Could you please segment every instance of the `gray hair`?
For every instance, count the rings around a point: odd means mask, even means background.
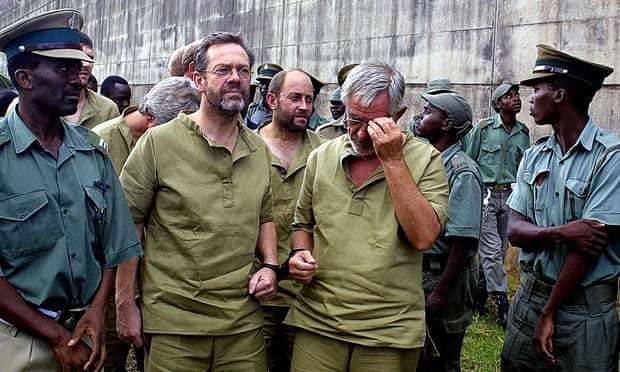
[[[381,93],[387,90],[388,94],[388,111],[391,116],[398,113],[404,106],[405,81],[403,75],[397,70],[391,66],[385,63],[377,61],[367,61],[353,68],[349,73],[341,89],[341,97],[344,104],[348,107],[350,100],[354,97],[359,97],[363,106],[369,106],[377,97]]]
[[[167,122],[173,119],[182,111],[197,111],[200,105],[201,94],[190,78],[182,77],[169,77],[157,83],[144,97],[138,109],[140,113],[146,114],[147,112],[153,116],[157,125]]]

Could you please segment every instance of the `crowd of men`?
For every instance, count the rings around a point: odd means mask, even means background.
[[[123,372],[130,346],[134,346],[140,371],[460,371],[461,348],[474,311],[485,313],[489,293],[497,304],[499,323],[507,330],[500,362],[504,371],[547,370],[618,371],[620,325],[615,308],[620,261],[620,208],[615,200],[620,194],[620,140],[589,117],[587,107],[613,69],[540,44],[532,74],[520,84],[533,87],[529,112],[537,125],[551,125],[554,131],[531,146],[528,127],[516,118],[522,107],[518,83],[499,84],[490,97],[497,115],[474,122],[471,104],[444,79],[430,80],[407,131],[399,121],[413,104],[405,102],[405,77],[390,64],[372,60],[342,66],[338,74],[338,87],[330,97],[331,121],[318,113],[314,101],[325,83],[306,70],[265,62],[256,68],[260,100],[250,103],[254,53],[239,34],[217,31],[172,52],[168,66],[170,76],[158,83],[133,107],[128,81],[115,75],[104,80],[99,94],[87,87],[95,58],[92,40],[80,30],[84,20],[77,10],[63,9],[36,15],[0,30],[0,50],[6,54],[9,78],[14,90],[0,124],[0,325],[0,350],[7,356],[2,368],[11,371],[102,370]],[[510,303],[503,262],[509,242],[520,248],[521,285]]]

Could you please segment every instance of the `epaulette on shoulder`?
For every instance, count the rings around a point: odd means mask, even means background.
[[[617,149],[620,145],[620,139],[610,132],[606,130],[602,130],[596,135],[595,140],[600,143],[609,151],[613,151]]]
[[[494,121],[493,117],[488,117],[490,118],[483,119],[478,122],[478,126],[482,129],[494,123]]]
[[[10,141],[10,136],[7,126],[8,128],[8,120],[5,118],[0,120],[0,145],[2,145]]]
[[[455,172],[458,173],[464,170],[468,170],[468,167],[466,159],[462,156],[459,156],[458,154],[453,156],[450,160]]]
[[[547,141],[548,140],[550,136],[549,135],[541,137],[537,141],[536,139],[535,145],[537,145]]]
[[[89,143],[99,151],[105,155],[108,155],[108,145],[106,141],[97,134],[92,131],[88,130],[87,135],[86,133],[86,138]]]

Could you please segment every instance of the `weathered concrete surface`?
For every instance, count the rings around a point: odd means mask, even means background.
[[[544,42],[588,59],[620,68],[620,0],[549,0],[544,2],[487,0],[368,1],[360,0],[218,0],[174,1],[154,0],[132,1],[61,0],[57,1],[28,0],[0,17],[1,26],[28,14],[61,7],[76,7],[84,13],[86,21],[85,31],[94,38],[97,62],[94,72],[101,82],[107,75],[116,74],[126,77],[134,87],[134,104],[154,84],[165,76],[168,56],[173,50],[210,32],[219,30],[240,31],[257,52],[257,62],[270,61],[286,67],[302,67],[330,83],[317,100],[320,111],[328,115],[328,97],[335,86],[337,70],[344,64],[371,59],[379,59],[393,64],[403,72],[408,83],[407,97],[410,107],[402,121],[403,126],[422,106],[419,95],[428,79],[447,76],[471,102],[476,120],[494,114],[488,103],[492,87],[503,81],[517,81],[531,70],[536,54],[535,44]],[[620,134],[617,105],[620,100],[620,73],[613,72],[591,106],[591,114],[600,125]],[[524,104],[520,119],[531,125],[534,139],[548,132],[548,128],[536,127],[527,114],[529,88],[522,88]]]

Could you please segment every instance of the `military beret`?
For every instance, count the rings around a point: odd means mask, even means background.
[[[457,133],[457,137],[461,138],[471,130],[472,126],[472,118],[473,116],[471,106],[465,97],[455,92],[447,93],[421,94],[422,98],[434,106],[443,111],[447,114],[447,116],[454,120],[453,126]]]
[[[338,72],[337,77],[338,85],[342,87],[342,85],[346,79],[350,70],[359,65],[359,63],[351,63],[353,64],[348,64],[342,67]]]
[[[264,63],[257,67],[257,80],[270,80],[279,72],[283,70],[284,69],[280,66],[276,64],[272,63]]]
[[[341,95],[340,96],[341,90],[341,88],[339,87],[335,89],[330,97],[329,101],[332,102],[342,102]]]
[[[83,25],[83,15],[75,9],[58,9],[33,16],[19,21],[0,30],[0,50],[6,54],[7,61],[20,53],[29,52],[39,55],[52,58],[66,58],[83,60],[93,62],[82,50],[78,34]]]
[[[455,92],[451,88],[451,83],[448,79],[444,78],[439,78],[437,79],[433,79],[427,82],[427,89],[424,94],[431,94],[446,93]]]
[[[611,67],[587,61],[573,56],[545,44],[536,45],[538,50],[537,57],[531,76],[521,81],[521,85],[532,86],[542,80],[553,76],[560,75],[568,76],[584,82],[597,90],[601,88],[604,79],[614,71]]]
[[[492,104],[498,104],[502,97],[510,91],[510,89],[514,88],[519,89],[519,84],[502,83],[501,85],[500,85],[493,91],[491,99]]]

